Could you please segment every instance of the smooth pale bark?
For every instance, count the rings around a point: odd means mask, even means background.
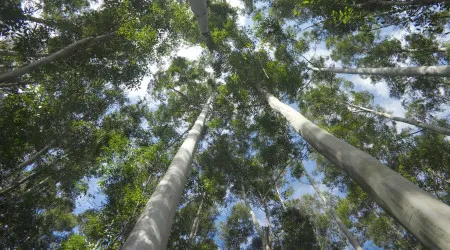
[[[270,246],[268,246],[267,241],[266,235],[263,231],[252,208],[251,207],[246,196],[246,192],[243,183],[241,187],[242,189],[242,194],[245,206],[246,206],[249,211],[251,215],[252,222],[258,234],[262,241],[263,249],[268,250],[266,249],[270,249]]]
[[[200,218],[201,213],[206,193],[203,193],[202,196],[201,202],[197,211],[197,213],[190,231],[189,238],[190,245],[192,246],[195,241],[195,237],[197,234]]]
[[[432,130],[436,132],[444,134],[450,136],[450,129],[431,124],[421,122],[406,118],[394,116],[394,115],[389,114],[373,110],[359,106],[353,104],[347,103],[348,106],[361,110],[381,116],[392,120],[401,122],[409,124],[426,129]]]
[[[281,204],[284,211],[286,210],[286,207],[284,203],[284,200],[280,192],[279,191],[277,184],[275,182],[275,187],[277,194],[277,195],[279,199]]]
[[[313,147],[321,154],[347,173],[349,177],[357,183],[386,211],[422,242],[426,246],[431,249],[450,249],[450,207],[432,196],[399,174],[383,164],[370,155],[331,135],[311,122],[290,106],[281,102],[270,93],[264,92],[266,98],[270,106],[285,117],[296,131]]]
[[[159,249],[165,249],[168,241],[171,226],[187,180],[191,170],[192,159],[204,128],[205,121],[210,111],[213,98],[211,96],[204,106],[201,113],[192,128],[189,132],[187,137],[179,149],[171,163],[167,171],[155,190],[138,219],[134,227],[122,248],[130,250]]]
[[[29,73],[34,70],[39,68],[54,61],[65,57],[76,51],[80,47],[86,45],[90,45],[95,42],[103,40],[111,36],[112,33],[108,34],[95,37],[91,37],[85,38],[69,45],[62,49],[46,57],[39,60],[33,62],[25,66],[6,73],[0,74],[0,82],[6,82],[23,75]],[[0,83],[0,87],[5,87],[6,85]]]
[[[445,65],[443,66],[431,66],[409,67],[394,67],[372,68],[310,68],[315,71],[331,72],[335,73],[352,74],[380,75],[383,76],[429,76],[450,77],[450,65]]]
[[[197,20],[200,31],[202,35],[207,33],[209,32],[208,23],[208,16],[207,1],[205,0],[189,0],[190,5],[193,12]]]
[[[331,206],[329,206],[327,199],[323,196],[321,192],[316,185],[313,179],[309,174],[306,169],[302,166],[304,172],[308,180],[315,190],[318,195],[322,201],[327,210],[331,215],[344,235],[353,247],[357,250],[362,250],[362,248],[356,239],[351,233],[342,221],[338,215]]]
[[[265,249],[267,250],[271,249],[271,239],[270,241],[271,230],[270,215],[266,200],[264,198],[262,201],[266,218],[267,224],[267,229],[265,233],[266,233],[266,240],[267,244]]]
[[[373,1],[369,1],[369,3],[376,4],[387,5],[400,6],[419,5],[428,5],[432,4],[448,2],[444,0],[421,0],[403,1],[395,1],[377,0],[371,0]]]

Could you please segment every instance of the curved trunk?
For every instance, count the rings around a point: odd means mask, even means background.
[[[356,239],[351,233],[342,221],[338,215],[332,207],[328,205],[327,199],[323,196],[321,192],[316,185],[313,179],[306,170],[302,164],[302,166],[303,170],[308,180],[315,190],[318,195],[322,201],[324,205],[333,218],[344,235],[351,244],[356,250],[362,250],[362,248]]]
[[[168,241],[171,226],[188,177],[191,169],[191,164],[196,148],[196,146],[200,139],[206,119],[211,108],[213,98],[209,97],[194,125],[172,161],[167,171],[150,198],[123,246],[122,249],[131,249],[135,250],[144,249],[165,249]]]
[[[432,196],[399,174],[383,164],[370,155],[331,135],[311,122],[291,107],[281,102],[270,93],[264,92],[268,103],[275,111],[281,114],[289,121],[291,125],[308,143],[329,160],[344,171],[357,183],[383,208],[422,242],[426,246],[432,249],[450,249],[450,207]]]
[[[450,77],[450,68],[449,64],[444,66],[431,66],[409,67],[394,67],[372,68],[310,68],[315,71],[331,72],[335,73],[352,74],[378,75],[385,76],[429,76]]]
[[[392,120],[401,122],[405,123],[419,127],[426,129],[432,130],[436,132],[444,134],[448,136],[450,136],[450,129],[431,124],[421,122],[406,118],[400,117],[395,116],[390,114],[380,112],[366,108],[359,106],[353,104],[347,103],[348,106],[361,110],[381,116]]]
[[[52,62],[67,56],[76,51],[78,48],[87,44],[91,45],[95,42],[103,40],[108,37],[114,33],[104,35],[95,37],[91,37],[85,38],[69,45],[62,49],[46,57],[28,64],[25,66],[6,73],[0,74],[0,82],[6,82],[23,75],[29,73],[34,70]],[[0,87],[5,87],[8,83],[6,84],[0,84]]]

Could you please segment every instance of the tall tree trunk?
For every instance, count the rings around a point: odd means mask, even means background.
[[[241,186],[242,190],[242,194],[245,205],[251,214],[252,222],[258,234],[262,241],[263,249],[266,250],[271,248],[268,245],[266,235],[263,231],[252,208],[251,207],[246,196],[246,192],[243,183]]]
[[[281,204],[284,211],[286,210],[286,205],[284,204],[284,200],[280,192],[276,183],[275,181],[275,187],[277,194],[277,195],[279,199]]]
[[[33,155],[27,160],[21,163],[15,167],[14,168],[15,171],[22,171],[24,168],[33,163],[41,156],[45,153],[54,145],[55,141],[52,141],[47,145],[35,154]]]
[[[375,4],[388,5],[397,6],[401,6],[420,5],[429,5],[439,3],[444,3],[448,1],[444,0],[418,0],[402,1],[396,0],[396,1],[376,0],[372,0],[368,3]]]
[[[406,118],[400,117],[395,116],[390,114],[380,112],[366,108],[359,106],[353,104],[347,103],[348,106],[361,110],[381,116],[392,120],[401,122],[405,123],[419,127],[426,129],[432,130],[436,132],[444,134],[450,136],[450,129],[431,124],[421,122]]]
[[[373,199],[399,222],[420,240],[423,244],[431,249],[450,249],[450,207],[427,193],[405,178],[366,153],[331,135],[311,122],[291,107],[281,102],[270,93],[264,92],[267,101],[272,108],[284,116],[295,130],[313,147],[321,154],[344,171],[370,195]]]
[[[108,34],[95,37],[91,37],[85,38],[69,45],[62,49],[46,57],[39,60],[33,62],[25,66],[6,73],[0,74],[0,82],[6,82],[23,75],[29,73],[34,70],[45,65],[50,63],[54,61],[65,57],[76,51],[80,47],[86,45],[91,45],[96,42],[103,40],[111,36],[113,33]],[[4,87],[4,84],[0,84],[0,87]]]
[[[192,160],[203,130],[206,118],[211,108],[213,97],[211,96],[203,107],[202,111],[188,135],[176,154],[167,171],[155,190],[138,219],[134,227],[123,246],[122,249],[136,250],[137,249],[166,249],[172,223],[188,177],[190,173]]]
[[[37,175],[44,170],[44,168],[40,168],[27,176],[15,182],[9,186],[5,188],[0,190],[0,196],[8,193],[17,187],[29,180],[33,178]]]
[[[324,197],[319,189],[316,185],[313,179],[309,174],[304,166],[302,164],[303,171],[305,174],[308,180],[315,190],[318,195],[322,201],[324,205],[333,218],[344,235],[351,244],[356,250],[362,250],[362,248],[356,239],[351,233],[342,221],[338,215],[333,208],[329,205],[327,200],[326,197]]]
[[[317,71],[331,72],[335,73],[354,74],[378,75],[385,76],[431,76],[450,77],[450,68],[449,64],[444,66],[431,66],[409,67],[394,67],[372,68],[311,68],[312,70]]]
[[[191,7],[191,9],[195,16],[197,20],[200,31],[202,35],[207,34],[209,33],[208,22],[208,16],[207,1],[205,0],[189,0],[189,3]]]
[[[266,200],[265,201],[265,197],[262,201],[266,218],[267,224],[266,236],[266,240],[267,244],[265,250],[270,250],[272,245],[271,242],[270,238],[271,236],[271,228],[270,215]]]
[[[201,202],[197,211],[197,213],[192,226],[191,229],[189,236],[189,243],[191,247],[195,242],[195,237],[196,237],[199,225],[200,217],[202,210],[203,205],[206,194],[206,192],[203,192],[202,195]]]

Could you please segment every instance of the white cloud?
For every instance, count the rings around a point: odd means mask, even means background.
[[[183,46],[178,49],[175,54],[178,56],[187,58],[189,60],[198,60],[201,54],[204,50],[201,46],[197,45],[198,46],[190,46],[192,47]]]

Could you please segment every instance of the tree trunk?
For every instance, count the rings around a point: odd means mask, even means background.
[[[266,240],[267,244],[265,250],[270,250],[271,248],[271,242],[270,238],[271,234],[271,230],[270,215],[266,200],[264,198],[262,201],[266,218],[267,224],[266,236]]]
[[[39,60],[33,62],[25,66],[6,73],[0,74],[0,82],[6,82],[23,75],[29,73],[34,70],[45,65],[62,58],[67,56],[74,52],[80,47],[87,44],[90,45],[95,42],[103,40],[107,38],[114,33],[110,33],[108,34],[95,37],[91,37],[85,38],[69,45],[62,49],[46,57]],[[0,84],[0,87],[4,87],[4,84]]]
[[[172,223],[188,177],[190,173],[192,160],[203,130],[206,118],[211,108],[213,97],[211,96],[208,100],[187,137],[176,154],[167,171],[155,190],[138,219],[134,227],[123,246],[122,249],[137,250],[142,249],[166,249]]]
[[[304,172],[308,180],[315,190],[318,195],[322,201],[325,207],[334,219],[340,229],[343,233],[344,235],[351,244],[356,250],[362,250],[362,248],[356,239],[351,233],[342,221],[338,215],[330,205],[329,207],[326,197],[324,197],[319,189],[316,185],[313,179],[309,174],[304,166],[302,166]]]
[[[431,66],[409,67],[395,67],[373,68],[310,68],[315,71],[331,72],[335,73],[352,74],[380,75],[383,76],[410,76],[408,77],[417,76],[429,76],[450,77],[450,68],[449,64],[444,66]]]
[[[353,104],[347,103],[348,106],[361,110],[375,114],[392,120],[401,122],[405,123],[419,127],[426,129],[432,130],[436,132],[444,134],[448,136],[450,136],[450,129],[431,124],[421,122],[406,118],[400,117],[395,116],[390,114],[380,112],[366,108],[359,106]]]
[[[275,182],[275,187],[277,194],[277,195],[279,199],[281,204],[284,211],[286,210],[286,207],[284,203],[284,200],[280,192],[279,191],[277,184]]]
[[[206,192],[203,192],[202,195],[201,203],[200,204],[195,218],[189,235],[189,243],[191,247],[195,242],[195,238],[197,234],[199,223],[201,213],[204,201],[206,194]]]
[[[5,188],[0,190],[0,196],[8,193],[25,182],[39,174],[45,168],[40,168],[27,176],[15,182],[9,186]]]
[[[194,14],[197,20],[200,31],[202,35],[207,34],[209,33],[208,24],[208,16],[207,1],[205,0],[189,0],[189,3]]]
[[[448,1],[444,0],[421,0],[401,1],[395,1],[377,0],[370,0],[372,1],[368,1],[372,4],[390,5],[395,6],[401,6],[420,5],[429,5],[439,3],[443,3]]]
[[[21,172],[24,168],[33,163],[42,155],[45,153],[54,145],[55,141],[52,141],[42,149],[32,156],[27,160],[14,167],[14,170],[18,171],[20,170]]]
[[[329,160],[344,171],[357,183],[382,207],[422,242],[426,246],[431,249],[450,249],[450,207],[427,193],[405,178],[368,154],[333,136],[312,123],[290,106],[281,102],[270,93],[264,92],[267,101],[272,108],[284,116],[292,126],[308,143]]]
[[[242,189],[242,194],[244,202],[251,215],[252,221],[253,224],[258,234],[262,241],[263,249],[265,250],[270,249],[270,248],[267,243],[267,239],[265,234],[262,229],[253,210],[250,205],[247,199],[245,189],[243,184],[241,185]]]

